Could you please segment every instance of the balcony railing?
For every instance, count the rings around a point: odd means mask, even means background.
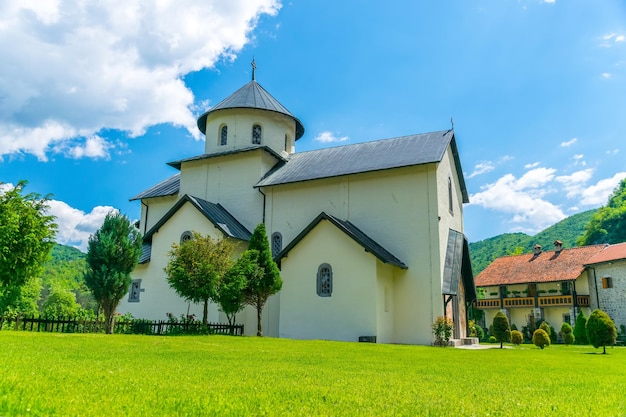
[[[498,309],[502,308],[535,307],[548,307],[569,306],[573,305],[573,295],[560,295],[554,296],[537,297],[537,304],[535,304],[535,297],[519,297],[499,299],[484,299],[475,301],[474,306],[479,309]],[[577,305],[581,307],[588,307],[590,303],[590,295],[577,295]]]

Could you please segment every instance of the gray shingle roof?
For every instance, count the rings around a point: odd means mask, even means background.
[[[459,284],[463,279],[464,290],[466,301],[471,301],[475,299],[476,295],[475,285],[469,252],[469,245],[465,236],[461,233],[450,228],[449,231],[443,274],[442,294],[451,295],[459,295]]]
[[[184,195],[144,236],[144,242],[150,242],[153,236],[187,201],[195,207],[222,232],[225,236],[242,240],[249,240],[252,234],[231,214],[220,204],[216,204],[190,195]]]
[[[452,151],[459,178],[464,202],[469,202],[453,131],[447,130],[388,139],[298,153],[293,154],[286,163],[278,166],[260,181],[255,186],[260,187],[305,181],[409,166],[440,162],[448,146],[452,146]]]
[[[278,254],[274,258],[278,261],[287,255],[289,251],[293,249],[320,221],[325,220],[329,221],[369,252],[385,263],[393,265],[403,269],[408,269],[407,265],[392,254],[374,240],[367,235],[349,221],[341,220],[324,212],[322,212],[291,242]]]
[[[164,180],[144,191],[129,200],[132,201],[147,198],[174,195],[179,192],[180,184],[180,174],[176,174]]]
[[[205,135],[206,127],[206,121],[209,114],[216,111],[224,109],[245,108],[251,108],[271,111],[286,115],[292,118],[296,124],[296,135],[295,139],[298,140],[304,133],[304,127],[300,121],[260,85],[254,79],[226,98],[203,114],[198,118],[197,125],[201,132]]]
[[[217,152],[208,154],[204,154],[180,160],[167,163],[169,165],[175,168],[180,170],[182,163],[186,162],[199,160],[241,153],[257,150],[261,149],[269,153],[275,157],[280,161],[285,161],[285,158],[269,147],[264,145],[251,145],[244,148],[236,149],[232,149],[225,151]]]

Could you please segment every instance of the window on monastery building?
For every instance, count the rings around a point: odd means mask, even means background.
[[[613,286],[612,277],[603,277],[602,280],[602,288],[608,289],[606,288],[613,288]]]
[[[227,143],[228,131],[228,127],[225,125],[223,125],[220,129],[220,143],[219,141],[220,146],[226,145]]]
[[[449,210],[452,215],[454,213],[453,206],[453,198],[452,185],[452,181],[450,177],[448,179],[448,194]]]
[[[272,235],[271,240],[271,244],[272,256],[276,256],[282,249],[282,237],[281,233],[275,231]]]
[[[141,287],[141,279],[136,279],[132,281],[131,286],[129,291],[129,295],[128,302],[139,302],[140,300],[140,293],[144,291]]]
[[[285,133],[284,146],[285,151],[289,152],[288,147],[288,135],[286,134]]]
[[[330,297],[332,293],[333,283],[332,267],[328,264],[325,263],[319,266],[317,276],[317,292],[318,296],[323,297]]]
[[[181,234],[180,241],[181,244],[192,239],[193,237],[193,236],[192,232],[188,231],[186,231]]]
[[[261,144],[262,129],[260,125],[256,124],[254,124],[252,130],[252,143],[255,144]]]

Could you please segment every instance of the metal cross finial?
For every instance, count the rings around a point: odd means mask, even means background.
[[[254,57],[251,63],[252,69],[252,79],[254,82],[255,78],[255,75],[256,65]]]
[[[451,129],[454,130],[454,120],[452,116],[451,119]]]

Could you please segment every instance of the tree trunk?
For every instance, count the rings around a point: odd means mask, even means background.
[[[105,330],[106,334],[113,334],[114,327],[115,321],[115,307],[111,308],[110,306],[104,306],[103,311],[104,309],[105,319]]]
[[[263,307],[258,299],[257,300],[257,327],[257,336],[261,337],[263,336],[262,329],[262,309]]]
[[[202,320],[203,326],[207,326],[208,308],[208,300],[204,300],[203,314],[203,318]]]

